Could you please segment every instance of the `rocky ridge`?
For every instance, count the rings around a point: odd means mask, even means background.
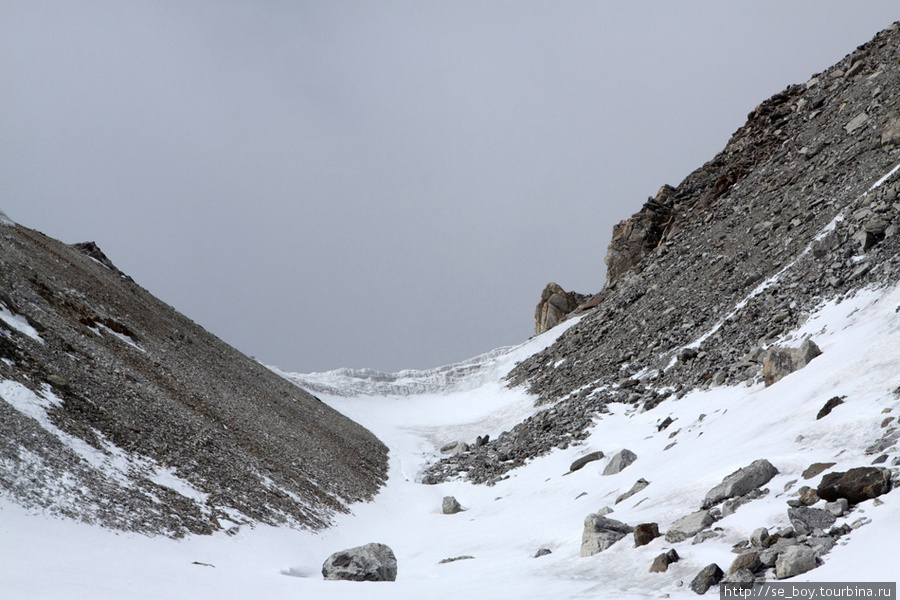
[[[585,439],[589,426],[615,401],[650,409],[691,389],[761,381],[765,351],[826,300],[849,295],[867,286],[890,284],[900,279],[900,173],[900,26],[895,23],[829,69],[780,92],[756,107],[718,155],[675,187],[665,186],[636,215],[616,226],[607,256],[607,282],[592,310],[548,348],[521,362],[508,376],[510,386],[525,385],[545,408],[485,445],[435,463],[425,473],[422,480],[431,484],[463,474],[473,482],[494,482],[529,459]]]
[[[118,270],[94,243],[69,246],[0,217],[0,493],[27,507],[42,507],[52,513],[123,530],[178,536],[188,533],[207,533],[255,522],[319,529],[351,502],[372,498],[386,477],[387,448],[368,431],[229,346],[147,292]]]

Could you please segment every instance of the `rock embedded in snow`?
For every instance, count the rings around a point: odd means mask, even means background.
[[[534,558],[538,558],[547,555],[551,554],[552,552],[550,549],[546,548],[541,548],[535,553]]]
[[[447,496],[443,498],[442,505],[442,513],[446,515],[450,515],[459,513],[462,509],[460,504],[455,497],[451,496]]]
[[[844,472],[827,473],[822,479],[817,489],[818,496],[827,501],[832,502],[840,498],[846,498],[852,505],[881,495],[891,491],[891,474],[888,469],[879,467],[857,467]]]
[[[673,549],[671,549],[666,552],[659,555],[655,558],[649,569],[649,573],[662,573],[667,571],[669,565],[676,562],[680,560],[678,553]]]
[[[767,350],[764,357],[762,372],[766,387],[770,386],[789,374],[803,368],[822,352],[812,340],[806,339],[799,348],[789,348],[774,346]]]
[[[700,595],[704,594],[714,585],[718,584],[724,578],[724,573],[717,564],[712,563],[700,571],[690,584],[691,590]]]
[[[630,490],[618,496],[615,502],[617,504],[631,497],[646,488],[650,484],[646,479],[641,478],[634,484]]]
[[[701,510],[676,520],[670,527],[665,536],[666,541],[670,543],[675,543],[683,541],[695,535],[702,530],[708,528],[716,520],[709,510]]]
[[[613,456],[605,468],[602,474],[605,476],[616,474],[620,472],[633,463],[637,459],[637,455],[633,452],[627,449],[621,450]]]
[[[648,544],[654,539],[660,536],[660,534],[657,523],[653,522],[654,523],[644,523],[637,525],[634,529],[634,535],[635,547],[639,547]]]
[[[579,470],[589,463],[595,461],[602,459],[605,454],[601,451],[596,451],[588,454],[577,459],[570,465],[569,472],[574,472]]]
[[[337,552],[331,555],[325,562],[322,569],[324,579],[329,580],[362,581],[396,581],[398,567],[396,558],[391,548],[383,544],[377,543],[370,543],[365,545]]]
[[[837,463],[832,462],[820,463],[817,462],[810,465],[807,469],[802,472],[802,477],[805,479],[810,479],[820,474],[836,464]]]
[[[819,412],[817,413],[816,420],[819,420],[830,414],[833,409],[843,403],[846,396],[834,396],[828,400]]]
[[[811,548],[804,545],[796,545],[788,548],[783,552],[778,555],[775,564],[776,576],[779,580],[795,576],[804,573],[817,567],[816,552]]]
[[[742,496],[767,483],[779,472],[767,459],[759,459],[727,476],[723,481],[708,492],[702,504],[702,508],[708,508],[725,500],[738,496]]]
[[[633,528],[622,522],[594,514],[586,516],[582,538],[581,557],[591,556],[607,549],[628,534],[633,532]]]

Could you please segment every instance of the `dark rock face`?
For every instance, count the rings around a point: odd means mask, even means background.
[[[648,410],[693,389],[760,381],[765,350],[824,302],[869,285],[890,285],[900,280],[900,172],[894,172],[897,146],[890,135],[882,145],[882,136],[900,117],[900,95],[883,92],[900,88],[900,27],[892,26],[829,69],[804,83],[790,86],[757,106],[722,151],[660,197],[660,205],[647,208],[617,230],[605,288],[598,294],[596,306],[548,348],[522,361],[508,376],[510,386],[524,385],[543,409],[458,462],[442,461],[429,468],[428,476],[436,482],[463,472],[472,482],[493,482],[529,459],[585,439],[587,429],[613,403],[625,403]],[[873,218],[889,223],[882,239],[862,253],[856,235],[874,227]],[[866,122],[848,130],[845,125],[862,112],[868,116]],[[634,385],[621,386],[624,378],[636,381]],[[846,75],[856,63],[858,74]]]
[[[390,547],[376,542],[338,552],[331,555],[325,562],[322,569],[323,577],[327,580],[364,581],[372,581],[376,582],[396,580],[398,567],[396,558]]]
[[[0,485],[3,493],[24,505],[45,507],[59,514],[114,528],[158,534],[210,533],[221,528],[219,518],[240,523],[260,522],[322,528],[349,503],[372,498],[386,477],[387,449],[369,431],[350,421],[315,398],[229,346],[147,292],[117,270],[95,245],[68,246],[22,226],[0,224],[0,287],[33,332],[32,336],[0,325],[0,379],[44,401],[46,417],[39,421],[16,409],[10,398],[0,399]],[[128,458],[133,468],[120,474],[93,466],[88,453],[103,457],[111,453]],[[70,490],[84,501],[67,503],[65,494],[42,494],[43,485]],[[183,492],[157,482],[176,477],[195,492]],[[21,458],[28,453],[39,458],[38,463]]]
[[[669,229],[672,222],[673,210],[672,205],[676,190],[665,184],[658,192],[655,198],[649,198],[640,212],[614,226],[612,238],[604,260],[607,266],[607,284],[614,284],[621,275],[637,266],[645,256],[657,248]]]
[[[840,498],[846,498],[852,505],[885,494],[891,490],[891,483],[890,472],[887,468],[875,467],[857,467],[844,472],[827,473],[822,479],[817,489],[818,496],[826,501],[833,502]]]

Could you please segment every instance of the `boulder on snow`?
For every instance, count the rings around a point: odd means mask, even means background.
[[[635,547],[644,546],[660,535],[657,523],[643,523],[636,526],[634,530],[634,535]]]
[[[450,515],[454,514],[459,513],[462,509],[460,504],[455,497],[451,496],[447,496],[443,498],[442,505],[442,513],[446,515]]]
[[[628,534],[633,532],[633,528],[619,521],[594,514],[590,514],[585,519],[582,539],[581,552],[582,557],[591,556],[607,549]]]
[[[722,482],[708,492],[702,504],[702,508],[708,508],[718,503],[733,497],[742,496],[767,483],[779,472],[767,459],[759,459],[749,465],[738,470],[724,478]]]
[[[397,561],[393,552],[388,546],[378,543],[372,543],[334,553],[326,560],[322,568],[323,577],[327,580],[368,581],[395,581],[397,574]]]
[[[803,545],[795,545],[789,547],[778,555],[775,562],[776,576],[777,579],[783,579],[795,576],[816,568],[817,564],[815,551],[810,547]]]
[[[804,367],[814,358],[820,355],[821,351],[815,343],[808,339],[803,342],[799,348],[772,347],[767,350],[763,360],[762,372],[765,384],[768,387],[787,375]]]
[[[817,414],[816,419],[819,420],[823,418],[829,414],[834,408],[844,403],[844,399],[847,396],[834,396],[827,401],[819,411]]]
[[[650,484],[646,479],[641,478],[634,484],[630,490],[618,496],[615,502],[617,504],[627,499],[646,488]]]
[[[822,479],[817,489],[818,496],[827,501],[832,502],[840,498],[846,498],[850,504],[856,504],[865,500],[877,497],[890,491],[891,487],[891,474],[888,469],[879,467],[857,467],[844,472],[837,472],[826,474]]]
[[[654,560],[649,570],[650,573],[659,573],[666,572],[669,565],[680,560],[680,557],[674,549],[670,549],[670,550],[657,556]]]
[[[631,464],[637,459],[637,455],[628,449],[623,449],[614,455],[609,462],[602,473],[604,476],[616,474],[620,472]]]
[[[667,531],[665,538],[668,543],[675,543],[683,541],[695,535],[702,530],[707,528],[715,522],[713,515],[707,510],[701,510],[681,518],[674,522]]]
[[[725,574],[717,564],[712,563],[700,571],[690,584],[690,588],[697,594],[702,595],[706,593],[710,587],[719,583]]]
[[[596,451],[590,453],[575,460],[570,466],[569,473],[577,471],[582,468],[588,463],[602,459],[605,454],[601,451]]]

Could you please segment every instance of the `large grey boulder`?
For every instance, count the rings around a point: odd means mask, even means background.
[[[821,351],[815,343],[808,339],[803,342],[799,348],[772,347],[767,350],[763,360],[762,372],[765,384],[768,387],[787,375],[804,367],[814,358],[820,355]]]
[[[796,545],[788,548],[779,554],[775,562],[776,578],[783,579],[795,576],[816,568],[817,564],[815,551],[810,547],[803,545]]]
[[[585,519],[582,539],[581,552],[582,557],[591,556],[607,549],[628,534],[633,532],[633,528],[619,521],[594,514],[590,514]]]
[[[702,504],[702,508],[708,508],[718,503],[733,497],[742,496],[767,483],[779,472],[767,459],[759,459],[749,465],[738,470],[724,478],[722,482],[708,492]]]
[[[368,581],[395,581],[397,574],[397,561],[393,552],[388,546],[378,543],[372,543],[348,549],[332,554],[325,562],[322,569],[323,577],[327,580]]]
[[[460,504],[455,497],[451,496],[447,496],[443,498],[442,505],[442,513],[448,515],[459,513],[462,509]]]
[[[702,530],[707,528],[715,522],[713,515],[707,510],[701,510],[681,518],[674,522],[667,531],[665,538],[668,543],[675,543],[683,541],[695,535]]]
[[[616,474],[620,472],[631,464],[637,459],[637,455],[628,449],[623,449],[614,455],[603,471],[604,476]]]
[[[810,534],[817,529],[826,530],[834,524],[837,516],[826,510],[806,507],[788,508],[788,517],[797,534],[802,535],[806,535]]]
[[[725,574],[717,564],[712,563],[700,571],[690,584],[690,588],[697,594],[702,595],[706,593],[710,587],[719,583]]]

